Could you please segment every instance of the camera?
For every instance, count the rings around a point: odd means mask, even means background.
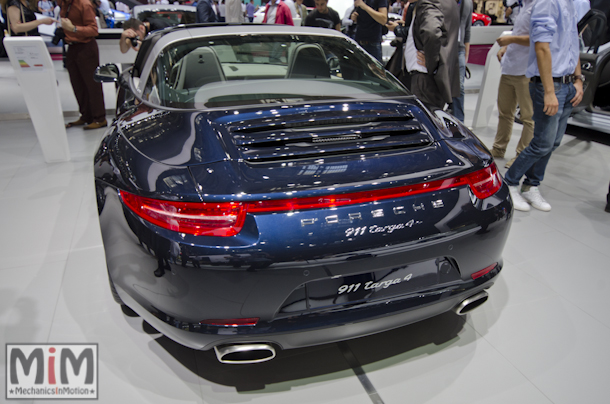
[[[135,36],[137,37],[130,38],[131,44],[134,48],[138,46],[138,42],[140,38],[139,36]]]
[[[53,45],[58,45],[58,44],[60,41],[65,39],[65,33],[63,28],[61,27],[57,27],[54,33],[54,35],[51,41]]]

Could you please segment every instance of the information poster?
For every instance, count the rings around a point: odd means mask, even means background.
[[[14,46],[14,51],[16,59],[18,60],[19,66],[22,72],[36,71],[38,72],[43,71],[47,68],[44,64],[44,60],[43,56],[40,52],[39,47],[35,46]]]

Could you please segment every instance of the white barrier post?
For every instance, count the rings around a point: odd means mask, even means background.
[[[499,83],[501,75],[501,65],[497,58],[497,54],[501,47],[495,41],[487,56],[483,78],[474,114],[473,125],[474,128],[487,127],[492,113],[497,103],[498,91]],[[500,36],[511,35],[513,31],[506,31]]]
[[[44,158],[47,163],[69,161],[70,155],[65,127],[54,67],[50,55],[42,38],[33,36],[27,37],[13,37],[4,38],[4,45],[23,93],[34,128],[43,152]]]

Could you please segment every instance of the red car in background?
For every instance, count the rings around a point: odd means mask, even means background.
[[[472,25],[475,26],[487,26],[491,25],[492,19],[487,15],[474,12],[472,14]]]

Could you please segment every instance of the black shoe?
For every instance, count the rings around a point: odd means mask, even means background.
[[[605,208],[605,211],[610,213],[610,203],[608,203]]]

